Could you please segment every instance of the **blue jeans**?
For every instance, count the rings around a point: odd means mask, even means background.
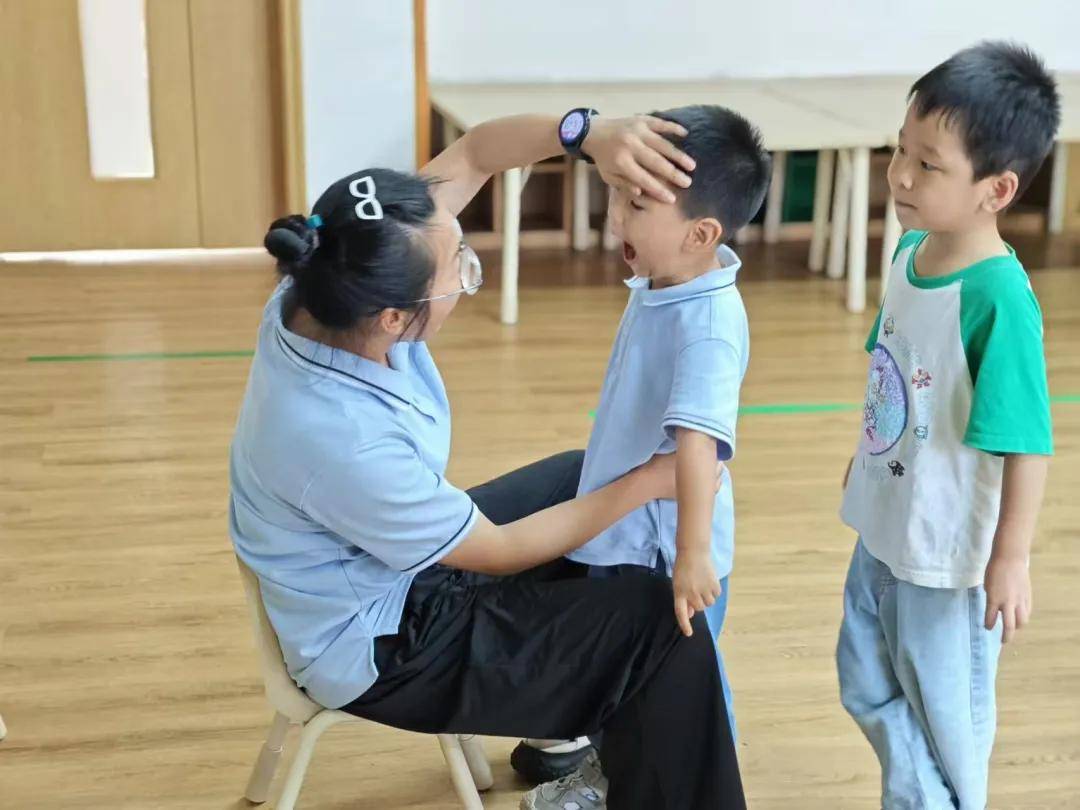
[[[895,579],[888,567],[873,557],[859,540],[855,548],[845,585],[844,614],[836,653],[842,702],[872,744],[882,767],[882,808],[888,810],[984,810],[987,801],[989,762],[996,726],[995,679],[1001,644],[1001,623],[992,631],[984,630],[985,592],[981,586],[964,589],[925,588]]]
[[[722,593],[715,603],[705,610],[705,616],[714,644],[733,741],[737,741],[737,732],[733,707],[732,691],[723,660],[719,639],[725,621],[729,597],[729,577],[725,576],[721,581]],[[612,576],[621,574],[646,572],[663,575],[665,571],[664,562],[658,559],[657,566],[651,570],[646,567],[634,565],[590,566],[590,576],[599,577]]]

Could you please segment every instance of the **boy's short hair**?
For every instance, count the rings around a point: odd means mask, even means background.
[[[727,241],[756,215],[762,204],[771,178],[771,157],[764,148],[760,131],[745,118],[732,110],[717,105],[692,105],[653,113],[657,117],[680,124],[689,132],[685,138],[672,137],[671,141],[696,161],[695,169],[691,172],[692,184],[688,189],[677,192],[678,202],[684,214],[690,218],[715,217],[723,227],[723,241]]]
[[[912,86],[908,98],[920,118],[939,111],[949,126],[955,126],[974,169],[975,181],[1009,170],[1017,174],[1019,181],[1017,196],[1027,188],[1051,150],[1060,120],[1060,103],[1055,82],[1037,55],[1022,45],[999,41],[986,41],[959,52],[924,75]]]

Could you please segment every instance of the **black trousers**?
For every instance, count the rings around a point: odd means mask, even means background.
[[[694,617],[694,636],[685,638],[676,624],[670,581],[651,575],[587,578],[584,567],[561,560],[516,576],[493,577],[436,566],[418,575],[410,591],[398,634],[376,641],[376,661],[380,675],[374,686],[343,710],[390,726],[427,733],[471,733],[496,736],[562,738],[603,732],[602,767],[611,784],[607,803],[611,810],[739,810],[746,807],[711,638],[702,613]],[[575,496],[584,454],[558,454],[469,491],[477,506],[494,523],[505,524]]]

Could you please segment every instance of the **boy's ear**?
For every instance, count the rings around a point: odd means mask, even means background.
[[[1000,213],[1014,201],[1018,193],[1019,183],[1018,175],[1013,170],[1008,170],[1003,173],[986,178],[988,185],[987,191],[983,203],[984,209],[994,214]]]
[[[714,217],[704,217],[694,221],[687,238],[688,246],[695,249],[710,248],[716,248],[721,242],[724,236],[724,230],[722,224]]]

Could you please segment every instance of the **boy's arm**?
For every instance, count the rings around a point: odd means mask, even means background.
[[[1000,612],[1003,625],[1003,642],[1010,642],[1016,630],[1028,623],[1032,608],[1031,588],[1028,562],[1038,514],[1043,497],[1048,467],[1048,457],[1041,455],[1012,454],[1005,456],[1000,511],[990,559],[985,572],[986,609],[985,628],[992,631]]]
[[[676,543],[677,553],[673,576],[675,611],[681,628],[686,636],[693,635],[690,620],[694,614],[713,604],[722,591],[713,565],[711,549],[713,512],[716,493],[717,442],[715,438],[695,430],[679,427],[676,431],[676,481],[678,512]]]
[[[419,173],[438,181],[432,187],[431,194],[456,216],[463,209],[492,175],[513,168],[526,166],[564,153],[558,135],[559,117],[544,115],[516,115],[492,120],[476,126],[431,160]],[[663,136],[685,137],[687,131],[680,125],[649,116],[636,116],[628,118],[593,118],[581,150],[593,159],[604,180],[651,196],[663,202],[675,202],[672,187],[689,187],[691,178],[683,172],[693,170],[694,161]]]

